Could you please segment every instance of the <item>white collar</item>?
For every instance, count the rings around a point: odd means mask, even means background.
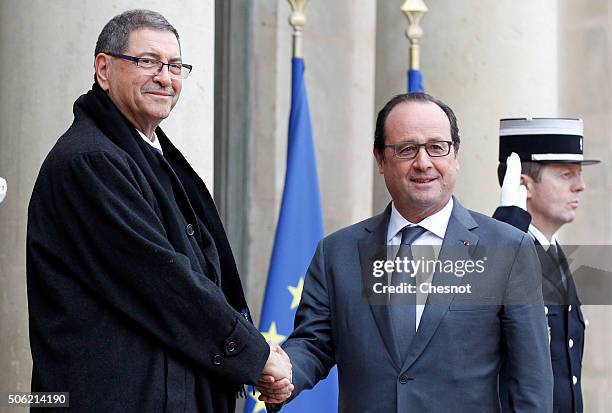
[[[423,219],[423,220],[417,224],[441,239],[444,239],[445,234],[452,211],[453,207],[453,198],[451,197],[446,205],[439,211]],[[387,240],[388,244],[406,225],[416,225],[403,217],[396,208],[394,202],[392,204],[391,214],[387,234]]]
[[[136,129],[139,134],[144,140],[146,142],[154,148],[160,151],[163,156],[163,151],[159,142],[159,140],[154,131],[153,137],[153,141],[152,141],[144,134],[140,131],[141,130]]]
[[[546,236],[532,224],[530,224],[528,232],[532,237],[533,239],[538,241],[547,251],[552,243],[558,244],[557,233],[553,234],[552,238],[550,240],[546,238]]]

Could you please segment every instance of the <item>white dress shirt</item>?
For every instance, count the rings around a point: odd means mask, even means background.
[[[533,240],[537,240],[544,248],[547,251],[552,243],[558,244],[557,235],[555,232],[550,240],[546,238],[546,236],[531,223],[528,230],[529,235],[531,236]]]
[[[534,226],[530,224],[528,232],[534,241],[537,240],[547,252],[553,243],[556,245],[556,250],[557,260],[559,259],[558,255],[560,250],[560,246],[557,237],[557,233],[553,234],[552,238],[549,241],[544,234]],[[562,281],[563,285],[567,290],[567,275],[563,267],[559,267]]]
[[[400,245],[402,236],[402,231],[405,226],[417,225],[422,227],[427,230],[411,244],[414,245],[441,246],[444,238],[453,207],[453,200],[451,196],[448,202],[441,210],[434,214],[425,218],[420,223],[412,223],[404,218],[398,211],[393,202],[387,233],[387,245]],[[417,331],[424,309],[424,305],[416,305],[416,327]],[[436,260],[439,252],[439,248],[437,248],[436,255]],[[389,257],[387,258],[392,260],[396,257]]]
[[[153,135],[153,141],[150,140],[147,136],[137,129],[136,129],[139,134],[144,140],[146,142],[154,148],[158,150],[163,156],[163,151],[160,144],[158,139],[155,133]]]

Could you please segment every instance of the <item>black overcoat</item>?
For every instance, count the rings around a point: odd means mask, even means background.
[[[31,348],[33,360],[32,391],[69,391],[72,411],[93,412],[233,412],[237,393],[244,383],[255,383],[267,359],[270,348],[251,322],[233,257],[218,214],[206,186],[159,128],[156,132],[164,151],[164,157],[144,141],[97,85],[75,102],[73,123],[52,149],[42,165],[29,205],[27,243],[27,277]]]

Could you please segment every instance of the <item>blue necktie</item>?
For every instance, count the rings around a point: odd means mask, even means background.
[[[403,361],[408,353],[409,347],[416,333],[416,294],[392,294],[390,302],[390,315],[396,341]],[[406,226],[402,231],[402,238],[397,257],[411,261],[413,258],[410,245],[427,230],[419,226]],[[392,285],[400,285],[401,282],[406,282],[412,285],[416,286],[416,277],[411,277],[410,274],[394,272],[392,280]]]

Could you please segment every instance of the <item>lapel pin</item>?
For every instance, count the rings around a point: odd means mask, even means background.
[[[471,243],[467,240],[464,240],[463,243],[464,246],[469,246],[470,244]]]

